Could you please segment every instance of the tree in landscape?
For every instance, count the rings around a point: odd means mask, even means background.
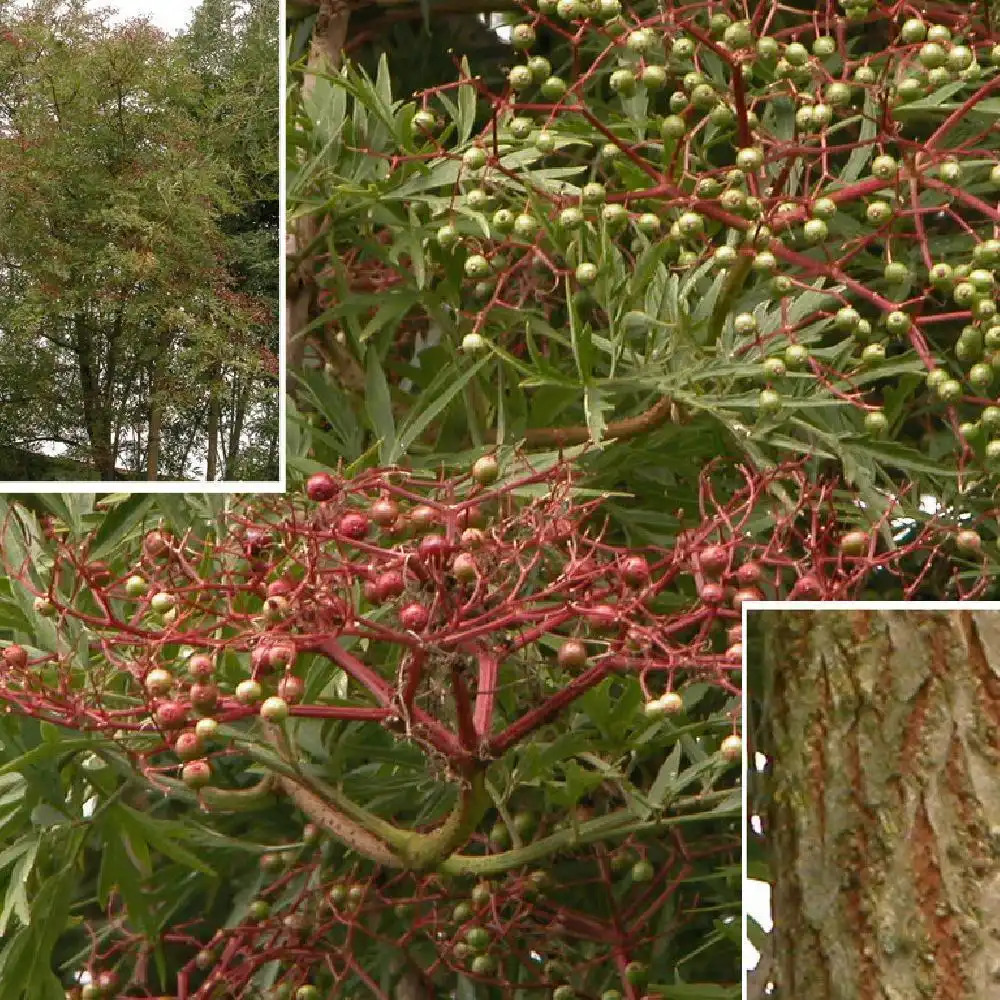
[[[108,12],[90,11],[81,3],[42,0],[28,5],[5,4],[0,71],[3,224],[0,230],[0,378],[0,441],[5,447],[85,459],[103,478],[203,478],[220,478],[277,478],[276,338],[277,174],[275,137],[277,4],[228,4],[228,18],[217,16],[216,5],[196,13],[191,34],[170,38],[142,20],[111,26]],[[214,48],[224,53],[211,73],[198,65]],[[217,458],[225,430],[225,463]]]
[[[545,0],[507,14],[507,60],[464,53],[456,38],[481,35],[451,19],[452,52],[419,87],[394,76],[391,48],[365,73],[349,60],[392,24],[435,33],[435,4],[366,7],[289,5],[288,197],[291,340],[300,351],[289,432],[288,497],[35,497],[6,507],[0,625],[11,633],[3,656],[5,823],[0,1000],[54,996],[315,997],[714,998],[741,995],[740,608],[755,599],[996,597],[999,325],[997,320],[1000,40],[986,4],[670,4]],[[928,963],[920,985],[932,995],[979,997],[973,986]],[[881,990],[878,961],[862,988]]]

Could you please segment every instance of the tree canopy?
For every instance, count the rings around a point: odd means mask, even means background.
[[[277,476],[277,160],[276,3],[211,3],[197,9],[188,32],[172,38],[142,20],[112,23],[109,11],[91,11],[83,3],[42,0],[27,5],[5,3],[0,60],[0,199],[4,208],[0,225],[0,444],[88,461],[103,478],[272,479]]]

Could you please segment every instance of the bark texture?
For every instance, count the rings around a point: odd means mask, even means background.
[[[1000,1000],[1000,612],[950,611],[858,611],[764,611],[765,666],[771,677],[766,726],[773,755],[772,797],[767,816],[772,856],[774,940],[778,997],[802,1000]]]

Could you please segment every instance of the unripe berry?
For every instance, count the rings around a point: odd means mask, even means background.
[[[260,716],[267,721],[272,722],[281,722],[288,718],[289,712],[289,707],[287,702],[281,697],[271,696],[264,700],[259,711]]]
[[[245,705],[250,705],[255,703],[260,700],[263,690],[260,683],[251,679],[246,679],[237,684],[234,694],[237,701]]]
[[[182,767],[181,778],[184,784],[193,789],[202,788],[209,784],[212,778],[212,767],[206,759],[189,761]]]
[[[491,455],[486,455],[481,457],[473,464],[472,471],[472,478],[481,485],[489,485],[496,481],[499,475],[499,464],[495,456]]]
[[[160,668],[154,668],[147,673],[144,684],[146,690],[150,695],[157,696],[161,696],[167,694],[173,685],[174,679],[172,674],[167,670]]]
[[[720,752],[725,759],[729,761],[740,761],[742,758],[742,740],[740,736],[733,734],[726,737],[722,742],[720,748]]]
[[[561,646],[557,654],[557,662],[565,669],[578,669],[584,666],[587,662],[588,657],[586,645],[581,641],[576,639],[568,639]]]

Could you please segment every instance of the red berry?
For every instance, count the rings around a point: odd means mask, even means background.
[[[380,604],[382,599],[375,580],[367,580],[363,582],[362,591],[363,595],[368,602],[374,605]]]
[[[277,596],[288,596],[294,589],[295,585],[295,581],[283,577],[269,583],[266,592],[266,596],[270,597]]]
[[[112,578],[112,574],[107,563],[103,561],[95,561],[88,566],[86,571],[92,583],[97,586],[104,586],[110,582]]]
[[[452,545],[443,535],[435,534],[429,534],[422,537],[418,545],[418,552],[421,558],[426,562],[441,565],[452,550]]]
[[[416,602],[411,602],[403,607],[399,612],[399,619],[404,628],[411,631],[418,632],[426,628],[429,622],[429,612],[424,606]]]
[[[375,582],[380,601],[388,600],[400,596],[405,590],[405,579],[403,573],[398,570],[386,570],[377,577]]]
[[[809,574],[799,579],[794,586],[790,595],[804,599],[815,599],[821,597],[823,593],[823,588],[819,580]]]
[[[18,669],[23,668],[27,665],[28,657],[27,652],[21,645],[13,644],[4,649],[2,653],[2,659],[7,666]]]
[[[277,688],[277,693],[280,698],[291,704],[295,704],[302,700],[305,690],[305,683],[303,679],[293,674],[286,674],[279,682]]]
[[[98,987],[107,993],[116,988],[119,980],[117,973],[112,970],[103,970],[96,976],[96,983]]]
[[[148,532],[144,539],[143,547],[146,554],[153,558],[159,558],[169,553],[170,536],[162,531],[155,530]]]
[[[340,493],[340,485],[329,472],[318,472],[309,477],[306,486],[307,497],[314,502],[326,502],[335,498]]]
[[[486,522],[486,518],[481,508],[477,504],[464,508],[459,511],[456,518],[456,524],[459,530],[463,531],[468,528],[482,528]]]
[[[393,500],[384,497],[374,501],[371,507],[370,514],[373,521],[377,524],[383,527],[387,527],[393,524],[399,516],[399,507]]]
[[[758,563],[752,562],[746,562],[739,566],[736,572],[738,582],[742,585],[746,586],[750,586],[757,583],[761,579],[762,573],[762,569]]]
[[[699,560],[700,566],[703,571],[708,574],[715,574],[720,573],[729,565],[729,556],[727,551],[724,547],[717,545],[710,545],[700,551]]]
[[[560,666],[566,669],[583,667],[587,662],[588,657],[586,645],[578,639],[568,639],[562,645],[557,654],[557,660]]]
[[[197,733],[191,730],[186,730],[179,735],[174,746],[175,753],[184,761],[192,760],[200,756],[203,751],[202,742]]]
[[[215,666],[213,658],[207,654],[201,653],[196,653],[189,658],[187,665],[187,670],[193,676],[202,679],[206,679],[214,676]]]
[[[721,605],[725,599],[725,589],[718,583],[709,582],[702,585],[699,591],[699,596],[703,603],[710,605]]]
[[[171,729],[182,728],[186,723],[188,714],[187,707],[182,703],[175,701],[170,700],[161,702],[157,707],[154,714],[156,723],[164,729]]]
[[[644,583],[648,580],[650,571],[647,560],[641,556],[629,556],[623,561],[621,570],[622,575],[626,582],[633,586],[637,586]]]
[[[586,619],[592,630],[598,633],[606,633],[615,629],[618,624],[618,612],[613,606],[606,604],[600,604],[587,609],[584,613]]]
[[[369,527],[368,519],[365,515],[358,512],[351,512],[344,515],[340,520],[337,529],[339,533],[345,537],[356,541],[364,539],[368,533]]]
[[[271,668],[275,670],[288,667],[294,664],[296,656],[296,650],[294,645],[289,642],[278,642],[271,645],[268,649],[268,663]]]

